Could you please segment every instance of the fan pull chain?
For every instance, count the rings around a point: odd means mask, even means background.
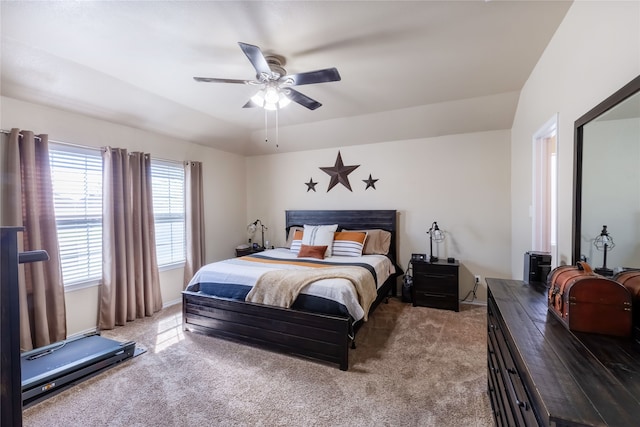
[[[268,129],[267,124],[268,126],[267,119],[267,111],[268,110],[264,109],[265,117],[265,143],[269,142],[268,141]]]
[[[276,142],[276,148],[279,148],[279,108],[275,108],[275,130],[276,138],[275,136]],[[265,108],[264,113],[265,111],[265,143],[268,143],[268,112]]]

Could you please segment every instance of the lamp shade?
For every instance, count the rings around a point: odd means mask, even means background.
[[[270,111],[272,111],[283,108],[290,104],[291,100],[277,87],[273,86],[269,86],[261,90],[251,97],[251,101],[256,105]]]
[[[429,234],[430,246],[430,261],[433,262],[438,261],[438,257],[433,255],[433,243],[439,243],[445,240],[445,235],[443,231],[439,227],[436,221],[434,221],[431,226],[427,232]]]
[[[252,223],[247,226],[247,234],[249,239],[252,239],[255,234],[257,227],[255,223]]]
[[[274,87],[271,86],[265,89],[264,97],[265,103],[272,104],[274,105],[278,103],[280,99],[278,89]]]
[[[247,231],[249,234],[249,238],[251,239],[257,230],[258,224],[260,225],[261,229],[261,247],[264,247],[265,242],[264,237],[264,233],[267,228],[262,222],[259,218],[257,220],[247,226]]]
[[[594,244],[598,250],[603,251],[610,250],[614,248],[615,244],[612,237],[609,234],[606,225],[603,225],[603,228],[598,236],[594,240]]]

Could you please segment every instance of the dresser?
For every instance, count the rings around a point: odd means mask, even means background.
[[[528,285],[521,281],[488,278],[487,326],[488,390],[496,426],[640,426],[640,343],[633,340],[592,334],[570,332],[547,311],[545,286]]]
[[[431,262],[412,260],[411,263],[413,274],[412,299],[414,306],[420,306],[453,310],[459,312],[459,263],[455,261],[451,263],[444,261],[439,261]]]

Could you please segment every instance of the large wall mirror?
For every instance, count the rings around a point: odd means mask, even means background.
[[[575,122],[574,204],[573,241],[572,260],[574,264],[585,257],[592,267],[601,269],[600,272],[608,273],[603,267],[606,258],[606,267],[614,273],[624,268],[640,268],[640,75]],[[614,245],[608,244],[605,252],[600,235],[605,225]]]

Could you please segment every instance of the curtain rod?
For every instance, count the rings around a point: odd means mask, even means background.
[[[55,140],[50,139],[47,141],[56,144],[65,145],[71,147],[86,149],[94,149],[100,151],[103,147],[97,147],[99,148],[84,145]],[[159,158],[151,155],[152,159],[168,162],[181,163],[187,162],[186,160],[184,161],[167,159]],[[0,129],[0,133],[9,135],[11,132],[10,130]],[[40,140],[40,137],[36,136],[34,137]],[[20,133],[21,137],[23,135]]]
[[[52,143],[58,144],[65,145],[78,148],[85,148],[93,149],[93,147],[85,146],[57,140],[49,139],[48,141]],[[12,132],[10,130],[0,129],[0,133],[3,133],[8,135]],[[39,136],[35,135],[34,134],[34,138],[41,139]],[[22,133],[18,133],[21,135],[22,137]],[[99,150],[99,148],[96,149]]]

